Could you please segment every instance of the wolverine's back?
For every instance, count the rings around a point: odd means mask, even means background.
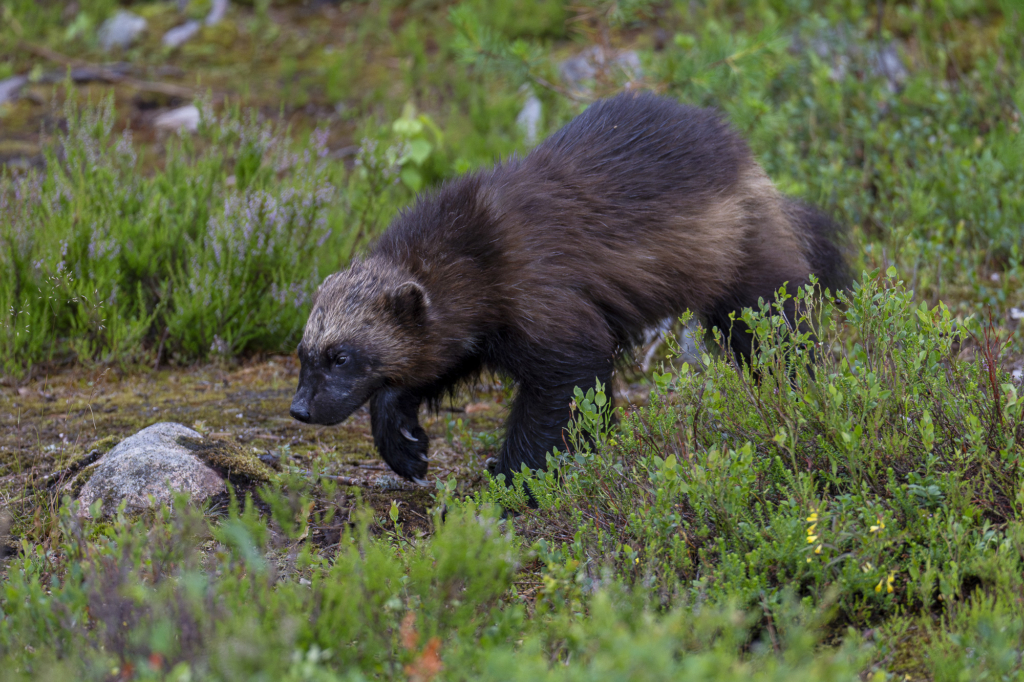
[[[492,221],[489,237],[514,247],[506,250],[504,266],[518,289],[527,288],[532,296],[521,300],[532,320],[542,320],[557,330],[566,305],[565,289],[582,294],[581,304],[604,317],[618,343],[629,343],[647,326],[688,309],[706,316],[737,292],[756,290],[756,296],[768,296],[783,283],[804,281],[810,271],[798,232],[784,214],[782,200],[739,136],[714,111],[683,106],[656,96],[626,94],[594,105],[520,161],[511,162],[482,177],[481,193]]]
[[[635,340],[645,327],[690,308],[714,323],[723,311],[754,304],[759,297],[769,298],[782,283],[800,284],[812,273],[808,256],[814,240],[786,211],[785,203],[737,133],[713,110],[690,107],[650,94],[628,93],[596,103],[524,157],[451,182],[401,217],[382,239],[379,249],[401,260],[413,273],[436,283],[457,306],[482,305],[499,320],[528,322],[528,336],[548,338],[565,332],[567,319],[591,329],[598,324],[621,345]]]
[[[531,152],[524,165],[529,172],[539,172],[573,182],[585,179],[600,183],[607,204],[614,202],[619,208],[642,209],[646,203],[663,201],[670,195],[677,204],[701,204],[734,186],[742,173],[753,161],[746,143],[712,110],[692,107],[646,93],[629,93],[597,102]]]

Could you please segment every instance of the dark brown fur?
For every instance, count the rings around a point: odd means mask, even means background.
[[[349,270],[329,277],[320,289],[300,347],[302,374],[292,413],[305,421],[336,424],[369,399],[375,439],[383,457],[397,473],[416,480],[426,474],[427,438],[417,422],[417,408],[485,368],[510,376],[518,386],[496,472],[509,475],[521,466],[544,467],[546,452],[561,444],[573,388],[609,381],[618,349],[631,347],[648,327],[688,309],[729,331],[729,313],[768,298],[787,281],[792,287],[806,282],[811,272],[832,289],[845,285],[846,273],[833,224],[813,209],[781,196],[753,158],[746,144],[716,113],[645,94],[626,94],[596,103],[525,157],[451,181],[399,216],[368,255]],[[736,326],[729,341],[737,353],[750,355],[749,336]]]

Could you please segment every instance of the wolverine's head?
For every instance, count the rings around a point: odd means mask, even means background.
[[[340,423],[385,385],[399,381],[414,363],[420,346],[419,339],[427,322],[429,301],[426,291],[412,276],[393,266],[373,260],[354,264],[349,270],[329,276],[319,288],[298,351],[301,366],[299,384],[289,413],[302,422],[330,425]]]

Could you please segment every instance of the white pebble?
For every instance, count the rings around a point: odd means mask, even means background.
[[[162,113],[154,119],[154,126],[159,129],[170,130],[175,130],[184,129],[189,131],[193,131],[197,130],[200,119],[200,113],[197,107],[193,105],[189,105]]]

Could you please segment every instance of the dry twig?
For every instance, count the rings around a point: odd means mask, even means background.
[[[172,97],[193,98],[199,95],[197,91],[189,87],[160,82],[143,80],[122,74],[110,69],[69,57],[44,46],[32,44],[25,41],[19,41],[17,47],[21,50],[55,63],[70,67],[81,68],[88,68],[108,82],[127,85],[143,91],[154,92]]]

